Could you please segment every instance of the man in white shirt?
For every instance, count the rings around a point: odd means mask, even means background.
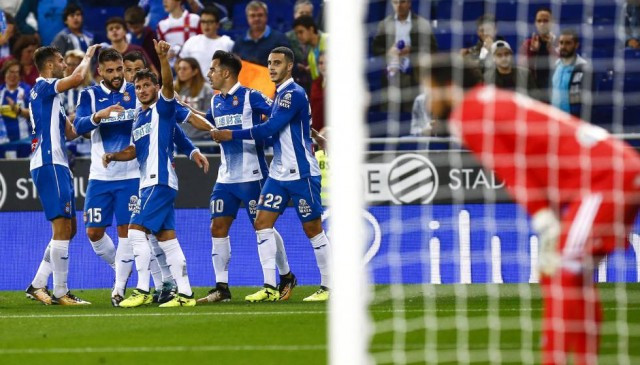
[[[163,0],[164,9],[170,14],[165,19],[161,20],[158,24],[156,32],[159,40],[163,40],[172,45],[169,55],[169,60],[172,67],[176,57],[180,52],[181,48],[189,38],[196,36],[200,33],[199,25],[200,17],[194,13],[190,13],[185,9],[182,8],[182,0]]]
[[[209,67],[214,53],[218,50],[229,52],[233,49],[234,42],[231,38],[225,35],[219,35],[218,31],[220,23],[220,17],[218,11],[212,7],[206,7],[200,15],[200,27],[202,34],[189,38],[184,45],[180,53],[180,58],[194,57],[200,65],[202,75],[207,75],[209,71]]]

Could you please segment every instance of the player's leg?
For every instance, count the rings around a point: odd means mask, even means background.
[[[26,297],[33,300],[37,300],[47,305],[51,304],[51,295],[47,287],[48,280],[52,272],[52,268],[50,254],[51,245],[49,243],[46,248],[41,262],[33,280],[25,292]]]
[[[113,216],[116,193],[119,187],[117,182],[90,180],[87,189],[83,216],[88,238],[95,253],[110,266],[115,269],[115,262],[116,248],[111,237],[105,233],[106,227],[111,225]]]
[[[150,265],[151,275],[154,281],[155,291],[153,297],[153,301],[161,304],[170,301],[174,297],[177,292],[177,286],[173,277],[169,266],[166,261],[166,256],[163,250],[160,248],[157,237],[153,234],[148,234],[147,237],[151,248],[152,258]]]
[[[117,227],[118,242],[115,254],[115,278],[114,287],[112,293],[112,303],[115,307],[123,300],[127,283],[132,271],[134,260],[133,247],[130,242],[128,236],[128,227],[131,216],[137,204],[138,199],[139,179],[126,179],[118,182],[119,188],[115,196],[114,210]]]
[[[210,199],[211,224],[210,228],[212,240],[212,248],[211,255],[215,276],[216,286],[208,292],[205,297],[198,299],[198,303],[228,301],[232,298],[228,284],[228,271],[231,255],[231,248],[230,243],[229,230],[237,214],[240,204],[240,200],[233,194],[233,190],[243,184],[231,184],[215,183]]]
[[[288,192],[281,186],[281,182],[268,178],[262,190],[258,204],[258,208],[254,226],[257,235],[258,251],[263,271],[264,281],[264,288],[253,294],[246,296],[245,300],[253,302],[266,301],[274,301],[279,300],[280,295],[276,287],[276,256],[277,248],[274,227],[276,221],[286,208],[289,198]]]
[[[321,277],[320,289],[310,296],[302,300],[306,301],[326,301],[329,297],[330,278],[329,276],[330,254],[331,252],[330,243],[324,231],[321,218],[323,210],[321,202],[321,185],[320,176],[316,176],[285,183],[291,195],[293,203],[306,235],[309,239],[312,245]]]

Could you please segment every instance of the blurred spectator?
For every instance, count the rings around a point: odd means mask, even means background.
[[[200,34],[199,22],[200,18],[197,14],[189,12],[181,6],[183,0],[163,0],[164,9],[170,14],[158,23],[157,31],[158,39],[163,40],[171,44],[171,49],[169,53],[170,64],[173,66],[175,59],[180,52],[180,50],[187,40],[192,37]]]
[[[513,52],[509,44],[505,41],[500,40],[493,43],[491,50],[491,54],[493,58],[493,66],[488,68],[485,72],[485,83],[492,84],[499,88],[517,91],[521,93],[532,97],[538,99],[539,97],[535,81],[528,69],[519,67],[514,67]]]
[[[586,120],[590,119],[581,115],[583,103],[583,92],[590,89],[590,81],[587,61],[580,56],[577,52],[579,45],[579,41],[578,34],[573,29],[568,29],[561,32],[559,39],[559,58],[556,63],[552,79],[552,88],[551,99],[552,105],[560,109],[577,117],[581,117]],[[584,112],[588,111],[587,107]]]
[[[61,94],[62,98],[62,103],[66,113],[70,118],[73,121],[78,100],[81,90],[88,86],[94,85],[90,71],[85,75],[85,79],[81,85],[74,89],[70,89],[64,93]],[[74,50],[70,50],[65,53],[64,60],[67,67],[64,72],[65,77],[71,75],[83,59],[85,55],[83,51],[75,49]]]
[[[90,32],[83,31],[83,13],[81,8],[77,4],[71,3],[65,8],[63,17],[66,27],[57,34],[53,40],[52,45],[59,49],[62,55],[64,55],[71,50],[79,50],[85,53],[89,46],[93,44],[93,36]]]
[[[302,60],[307,53],[306,50],[306,46],[299,42],[296,34],[294,29],[293,29],[285,33],[285,34],[290,44],[290,47],[294,53],[294,57],[298,60]],[[308,16],[313,17],[313,5],[310,0],[297,0],[294,6],[294,21],[302,16]]]
[[[12,49],[12,57],[17,60],[21,65],[22,76],[21,77],[22,81],[32,87],[35,83],[39,75],[33,60],[33,55],[35,51],[40,45],[38,37],[34,35],[22,35],[17,40]]]
[[[206,7],[202,12],[200,16],[200,26],[202,33],[187,40],[180,53],[180,58],[185,58],[190,57],[194,58],[198,61],[202,75],[207,75],[214,52],[220,50],[231,52],[234,43],[227,35],[219,36],[218,31],[220,24],[219,12],[213,7]]]
[[[490,54],[490,49],[495,40],[502,40],[502,37],[497,37],[497,27],[495,17],[489,14],[484,14],[476,20],[478,41],[475,45],[469,48],[465,48],[461,50],[461,54],[473,60],[480,61],[482,67],[484,66],[484,62]]]
[[[12,59],[4,63],[0,71],[6,83],[0,87],[0,143],[5,142],[17,141],[29,137],[31,131],[28,119],[29,115],[29,108],[28,110],[30,86],[20,80],[21,66],[17,60]]]
[[[377,31],[372,44],[372,51],[375,56],[386,56],[387,74],[382,82],[385,86],[389,84],[389,77],[394,79],[393,84],[401,88],[401,112],[411,113],[413,102],[418,93],[420,81],[419,72],[417,65],[419,54],[437,51],[437,43],[428,21],[411,11],[411,0],[390,0],[395,14],[386,17],[386,18],[378,24]]]
[[[124,77],[126,81],[132,83],[136,72],[140,70],[148,68],[147,62],[144,56],[141,52],[137,51],[127,52],[123,57],[124,71]]]
[[[428,113],[426,109],[426,102],[427,94],[424,92],[422,92],[414,99],[411,115],[410,135],[415,136],[430,136],[432,133],[432,120]]]
[[[319,73],[318,77],[313,82],[311,86],[310,101],[312,120],[312,127],[317,130],[320,131],[325,128],[325,101],[326,79],[326,57],[324,53],[320,52],[317,59],[317,65]]]
[[[150,26],[144,26],[145,18],[143,9],[138,6],[134,6],[127,9],[124,14],[124,19],[129,33],[128,38],[130,43],[143,48],[149,57],[152,64],[158,69],[160,69],[160,62],[154,47],[153,39],[158,39],[155,32]]]
[[[249,25],[249,29],[245,35],[237,38],[232,51],[244,60],[267,67],[268,56],[271,50],[279,46],[284,46],[289,47],[289,43],[285,35],[277,30],[273,30],[267,25],[268,9],[266,4],[261,1],[252,1],[247,4],[245,11]]]
[[[36,33],[36,29],[27,24],[26,20],[29,14],[33,14],[37,22],[38,32],[42,45],[50,45],[57,33],[61,31],[65,26],[63,20],[64,10],[67,5],[71,3],[76,3],[79,1],[71,0],[23,0],[16,16],[16,21],[19,29],[22,34],[32,35]]]
[[[293,27],[299,42],[307,47],[308,52],[306,56],[308,71],[310,73],[312,81],[313,80],[317,79],[320,75],[318,70],[317,59],[320,53],[326,51],[328,35],[326,33],[320,32],[313,18],[305,15],[298,18],[293,22]]]
[[[179,94],[183,102],[198,110],[204,111],[210,108],[211,99],[214,93],[210,86],[205,80],[201,72],[200,66],[195,58],[188,57],[178,60],[176,67],[176,72],[177,76],[174,86],[175,91]],[[198,130],[189,123],[181,123],[180,125],[183,129],[188,137],[192,139],[210,139],[210,132]]]
[[[150,58],[143,48],[132,44],[128,43],[126,36],[126,24],[123,18],[117,17],[112,17],[107,20],[105,24],[108,39],[111,43],[109,46],[113,48],[122,54],[125,54],[132,51],[139,51],[144,55],[146,64],[150,64]],[[152,70],[157,73],[157,69],[152,65],[151,66]]]
[[[636,49],[640,49],[640,0],[627,0],[624,6],[625,25],[626,37],[626,46],[632,48]]]
[[[168,0],[139,0],[138,6],[142,8],[148,16],[148,21],[147,25],[152,29],[156,29],[159,22],[167,17],[168,13],[165,9],[164,3]],[[186,2],[193,13],[199,13],[203,7],[200,1],[196,0],[187,0]]]
[[[5,13],[5,18],[7,23],[5,32],[0,35],[0,59],[10,56],[11,52],[11,47],[15,42],[17,38],[17,32],[15,18],[6,12]]]
[[[531,71],[536,83],[539,93],[540,101],[549,102],[549,94],[550,78],[554,63],[557,59],[556,38],[552,31],[553,25],[553,20],[551,10],[543,7],[537,10],[535,16],[535,24],[536,32],[532,34],[531,38],[525,40],[521,46],[519,52],[520,57],[519,60],[521,66],[526,67]]]

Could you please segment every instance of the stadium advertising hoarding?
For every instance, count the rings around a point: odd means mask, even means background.
[[[374,283],[517,283],[536,282],[537,239],[531,230],[526,213],[510,201],[501,182],[484,170],[467,154],[452,151],[433,153],[370,153],[362,174],[365,195],[371,207],[363,213],[369,245],[366,256]],[[0,290],[24,289],[39,265],[43,248],[51,237],[51,229],[40,210],[40,204],[30,178],[28,161],[0,161],[0,203],[0,238],[4,250],[0,262],[11,274],[0,277]],[[176,229],[186,255],[191,283],[196,286],[210,286],[214,283],[210,258],[211,246],[208,205],[209,197],[219,159],[210,158],[212,172],[206,175],[187,159],[177,159],[176,166],[180,179],[180,193],[177,200]],[[261,285],[262,278],[253,230],[245,214],[241,211],[231,230],[233,253],[230,269],[231,285]],[[112,286],[113,272],[94,253],[81,224],[71,247],[70,285],[75,288],[98,288]],[[276,226],[283,235],[292,269],[303,284],[317,284],[319,280],[313,251],[300,226],[294,209],[289,207]],[[597,271],[597,280],[635,282],[640,280],[640,237],[634,233],[630,249],[610,256]],[[89,160],[78,159],[73,167],[78,206],[81,210],[87,185]],[[116,237],[115,227],[108,227],[111,237]],[[78,222],[82,221],[82,211],[77,211]],[[330,220],[330,211],[326,210],[324,218]]]

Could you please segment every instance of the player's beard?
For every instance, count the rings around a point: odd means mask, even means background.
[[[107,87],[112,90],[118,90],[121,88],[124,81],[125,80],[121,77],[114,77],[114,78],[110,80],[104,79],[104,81]],[[119,86],[114,85],[115,80],[120,82]]]
[[[57,79],[61,79],[64,78],[64,70],[62,69],[57,69],[52,72],[52,76]]]

